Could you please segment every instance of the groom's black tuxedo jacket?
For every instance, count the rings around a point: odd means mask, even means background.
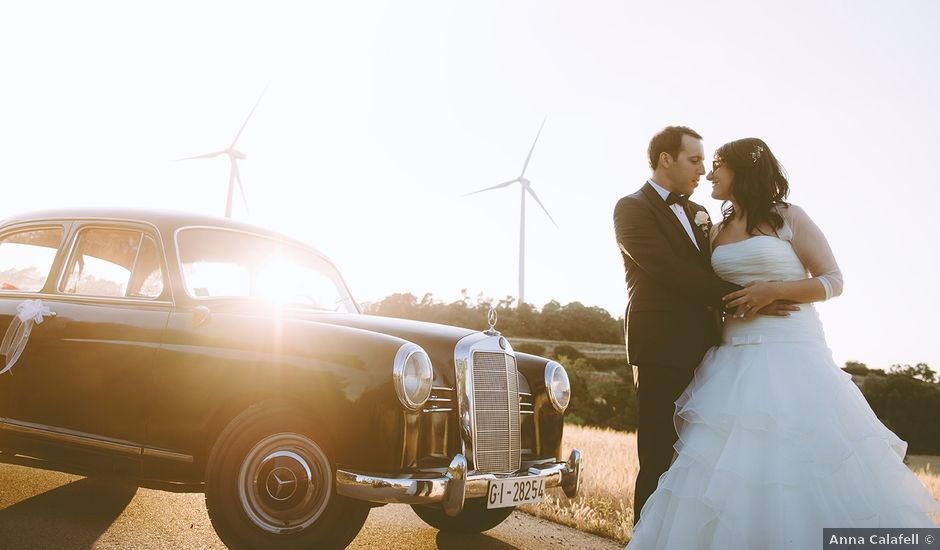
[[[718,343],[720,338],[717,312],[723,307],[721,296],[741,288],[716,276],[711,268],[709,239],[703,230],[694,224],[695,213],[706,209],[690,201],[685,209],[699,247],[695,246],[675,214],[651,185],[647,182],[640,190],[621,199],[614,209],[615,232],[625,268],[628,291],[628,302],[625,318],[625,332],[628,362],[636,366],[657,365],[682,368],[695,368],[709,347]]]

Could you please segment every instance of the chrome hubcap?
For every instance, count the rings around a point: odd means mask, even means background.
[[[320,447],[308,437],[294,433],[279,433],[267,437],[255,444],[246,455],[239,472],[238,490],[243,508],[248,517],[255,525],[268,532],[283,534],[299,531],[313,524],[324,511],[333,490],[328,459]]]

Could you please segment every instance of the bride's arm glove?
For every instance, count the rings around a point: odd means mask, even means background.
[[[843,287],[843,277],[829,245],[822,232],[802,209],[794,205],[777,210],[783,215],[786,223],[779,233],[781,238],[790,242],[796,254],[811,277],[802,280],[765,282],[754,283],[739,291],[730,293],[724,297],[727,308],[737,307],[735,317],[750,318],[757,314],[759,309],[774,300],[782,300],[799,303],[808,303],[826,300],[841,294]]]
[[[658,231],[653,212],[644,204],[636,200],[625,198],[620,201],[614,211],[614,219],[617,242],[622,252],[642,269],[676,291],[705,306],[723,307],[722,296],[741,287],[723,280],[705,268],[703,264],[672,253],[670,244],[665,235]]]

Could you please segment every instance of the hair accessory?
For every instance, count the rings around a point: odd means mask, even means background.
[[[752,162],[755,163],[761,158],[761,154],[764,150],[763,146],[758,145],[756,145],[754,151],[751,152]]]

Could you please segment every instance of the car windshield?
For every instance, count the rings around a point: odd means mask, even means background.
[[[292,307],[299,307],[325,311],[355,313],[357,309],[338,272],[326,259],[309,249],[262,236],[236,231],[207,228],[188,228],[180,231],[177,236],[177,243],[185,287],[190,295],[197,298],[231,297],[257,299]]]

